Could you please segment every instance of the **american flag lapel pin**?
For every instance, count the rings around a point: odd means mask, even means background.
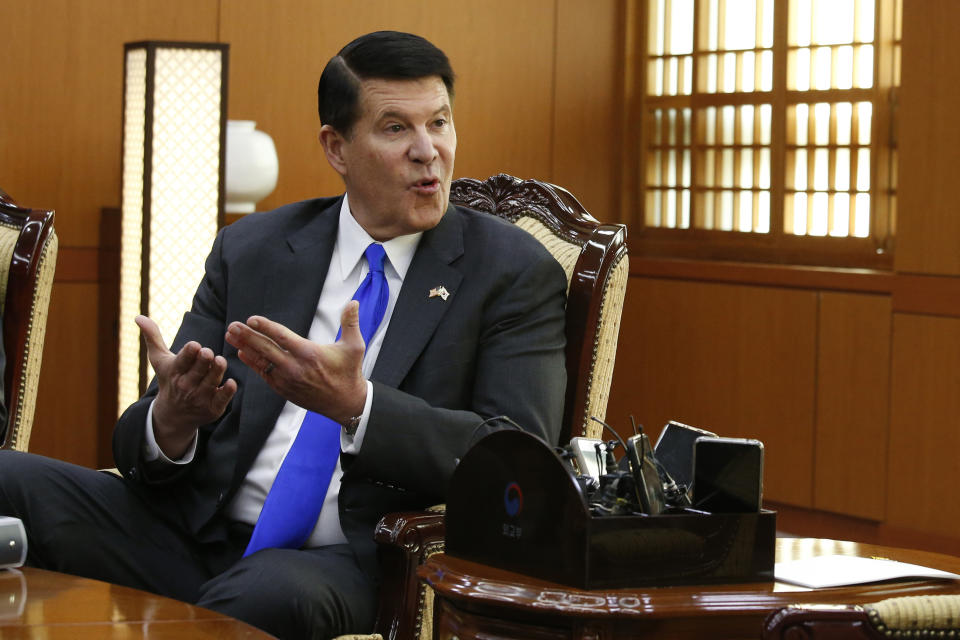
[[[450,295],[443,285],[430,289],[428,296],[428,298],[439,297],[444,301],[446,301]]]

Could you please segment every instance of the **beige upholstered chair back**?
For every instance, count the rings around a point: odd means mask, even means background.
[[[33,423],[48,309],[57,257],[58,239],[53,228],[54,212],[19,207],[7,194],[0,190],[0,306],[6,363],[3,379],[5,403],[8,411],[8,425],[5,433],[0,429],[0,445],[4,448],[27,451]]]
[[[592,345],[589,363],[590,372],[585,382],[586,386],[584,393],[585,405],[579,413],[577,424],[570,424],[572,430],[570,437],[577,435],[595,438],[601,438],[602,425],[589,418],[594,417],[604,421],[608,402],[618,340],[619,326],[628,276],[628,256],[624,251],[611,270],[608,278],[602,289],[595,343]],[[565,270],[569,286],[578,259],[584,247],[577,242],[557,234],[544,224],[533,211],[522,213],[515,224],[532,234],[550,251]]]
[[[557,186],[534,180],[522,180],[501,173],[484,181],[461,179],[454,182],[451,191],[451,202],[490,213],[511,221],[528,232],[544,245],[563,267],[568,281],[567,336],[567,363],[568,385],[563,427],[559,442],[564,445],[573,436],[600,437],[602,426],[590,418],[604,420],[613,372],[621,315],[628,276],[628,260],[626,248],[626,228],[619,224],[603,224],[591,216],[569,192]]]

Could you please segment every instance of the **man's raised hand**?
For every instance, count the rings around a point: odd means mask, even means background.
[[[169,350],[156,323],[148,317],[140,315],[135,320],[140,329],[147,348],[148,358],[156,373],[159,388],[152,410],[154,433],[157,443],[169,458],[179,458],[189,446],[198,427],[213,421],[222,415],[237,389],[237,383],[232,379],[221,382],[227,367],[226,359],[194,341],[188,342],[176,355]]]
[[[320,345],[299,336],[284,326],[261,316],[252,316],[246,323],[234,322],[227,328],[226,341],[237,348],[239,359],[259,374],[279,395],[299,406],[324,415],[342,424],[362,412],[366,398],[366,383],[361,370],[365,346],[359,327],[358,303],[352,300],[343,311],[341,319],[341,339],[334,344]]]

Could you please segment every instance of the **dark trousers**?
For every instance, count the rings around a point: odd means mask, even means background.
[[[202,544],[195,540],[181,523],[129,488],[121,477],[31,454],[0,450],[0,514],[21,518],[27,532],[29,565],[137,588],[212,609],[249,623],[281,638],[330,638],[339,634],[368,632],[374,627],[376,586],[360,569],[348,544],[304,550],[266,549],[242,559],[252,528],[239,522],[230,526],[226,541]]]

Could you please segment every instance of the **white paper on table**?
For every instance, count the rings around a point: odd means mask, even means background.
[[[823,588],[909,578],[960,579],[960,575],[932,568],[890,560],[852,556],[834,555],[827,555],[774,564],[775,580],[812,588]]]

